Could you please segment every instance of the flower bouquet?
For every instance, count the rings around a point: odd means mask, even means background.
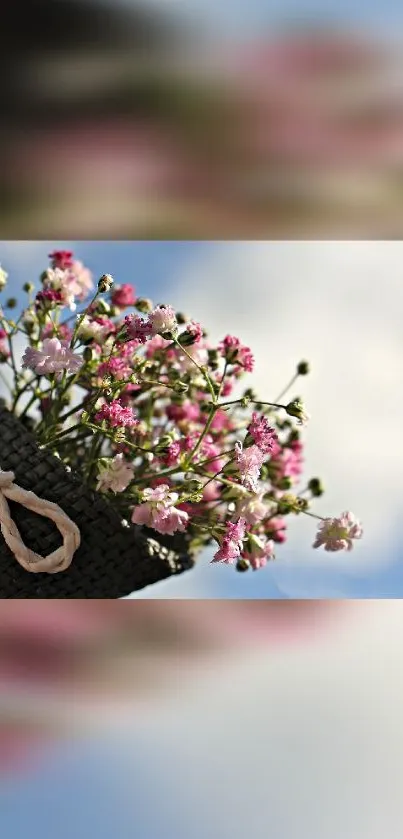
[[[309,373],[309,364],[301,360],[289,385],[272,402],[262,401],[250,387],[242,390],[242,378],[254,368],[253,352],[230,334],[213,346],[202,326],[168,306],[137,297],[131,284],[117,285],[108,273],[94,284],[91,272],[68,251],[54,251],[38,290],[29,282],[23,287],[28,299],[18,317],[13,317],[16,299],[5,300],[0,312],[0,374],[10,393],[0,406],[0,597],[120,597],[192,566],[198,554],[209,545],[216,546],[211,562],[229,565],[241,572],[260,569],[275,558],[276,545],[285,541],[289,515],[305,514],[321,520],[313,546],[332,551],[352,548],[353,541],[362,535],[361,525],[349,511],[336,518],[323,518],[310,511],[312,499],[324,493],[320,478],[311,478],[299,493],[294,490],[304,467],[301,428],[309,419],[300,397],[281,401],[298,377]],[[1,271],[0,288],[5,293],[7,274]]]

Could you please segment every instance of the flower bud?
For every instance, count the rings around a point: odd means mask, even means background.
[[[96,309],[97,313],[101,314],[105,314],[108,315],[112,313],[112,308],[110,304],[105,300],[103,299],[99,299],[96,303]]]
[[[93,360],[94,356],[92,349],[88,346],[86,346],[83,352],[83,357],[86,362],[90,362]]]
[[[98,284],[98,288],[99,292],[104,293],[108,291],[113,287],[114,281],[113,277],[109,274],[105,274],[100,277]]]
[[[189,388],[189,385],[182,381],[178,381],[173,384],[173,389],[175,393],[183,394],[188,392]]]
[[[239,559],[238,559],[236,564],[235,567],[236,571],[240,572],[244,572],[249,570],[250,566],[250,562],[247,559],[241,558]]]
[[[9,298],[6,302],[5,306],[11,309],[15,308],[17,304],[17,300],[14,298]]]
[[[311,478],[308,484],[308,488],[311,492],[313,497],[320,497],[324,492],[324,488],[322,483],[319,478]]]
[[[286,408],[287,414],[291,416],[296,417],[299,423],[303,425],[306,424],[310,417],[310,416],[306,411],[302,402],[299,398],[296,398],[287,405]]]
[[[135,308],[142,313],[147,314],[151,312],[153,308],[153,304],[151,300],[146,298],[138,298],[135,304]]]
[[[176,314],[176,318],[177,322],[179,325],[183,325],[189,322],[190,319],[183,313],[181,312],[177,312]]]
[[[300,375],[306,375],[310,372],[310,368],[309,364],[306,360],[302,360],[297,366],[297,374]]]
[[[0,291],[2,291],[5,287],[7,283],[8,275],[8,273],[3,269],[2,269],[0,265]]]
[[[289,476],[283,476],[277,483],[277,487],[282,490],[289,490],[293,486],[293,482],[291,477]]]
[[[25,283],[23,286],[23,290],[27,293],[32,293],[35,289],[35,288],[34,284],[30,283]]]

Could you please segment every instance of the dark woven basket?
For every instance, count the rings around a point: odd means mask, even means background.
[[[181,534],[173,537],[161,536],[145,528],[132,525],[124,527],[119,514],[102,494],[90,490],[77,475],[67,472],[63,463],[45,450],[39,449],[34,435],[12,414],[0,404],[0,468],[5,471],[14,471],[16,483],[26,490],[30,490],[40,497],[58,504],[80,529],[81,544],[67,570],[54,574],[27,572],[19,565],[0,534],[0,598],[121,598],[135,591],[192,567],[195,561],[187,551],[186,537]],[[27,547],[44,556],[56,549],[61,543],[60,533],[52,522],[9,501],[11,514]]]

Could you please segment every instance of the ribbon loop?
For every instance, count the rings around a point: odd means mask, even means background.
[[[1,532],[8,546],[21,566],[26,570],[33,573],[56,573],[67,569],[70,565],[74,554],[81,542],[80,532],[77,526],[64,512],[59,506],[51,502],[40,498],[30,491],[26,491],[14,483],[15,476],[13,472],[5,472],[0,469],[0,526]],[[52,520],[63,537],[63,544],[45,558],[26,547],[17,528],[11,517],[7,499],[14,501],[27,509]]]

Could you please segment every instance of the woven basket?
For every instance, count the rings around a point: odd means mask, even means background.
[[[24,489],[32,491],[41,498],[54,502],[75,522],[81,532],[81,543],[68,569],[55,574],[27,572],[19,565],[0,533],[0,598],[121,598],[135,591],[192,567],[195,561],[188,552],[186,537],[181,534],[172,537],[160,535],[143,527],[123,525],[120,515],[105,496],[88,488],[77,475],[67,472],[62,462],[45,450],[39,448],[34,435],[12,414],[0,404],[0,468],[4,471],[14,471],[16,483]],[[52,522],[10,501],[10,511],[25,544],[39,554],[47,555],[61,545],[60,533]]]

